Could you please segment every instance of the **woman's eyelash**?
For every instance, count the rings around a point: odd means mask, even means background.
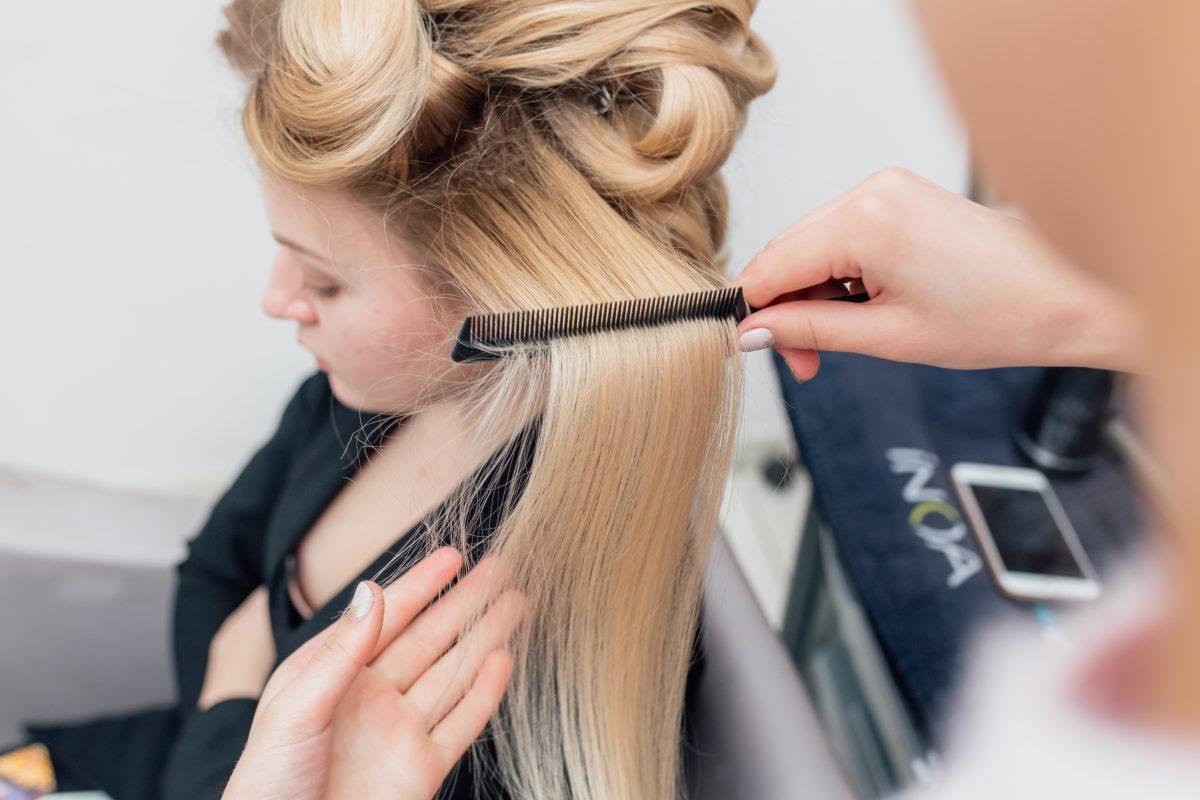
[[[303,288],[322,298],[330,298],[336,295],[339,289],[337,286],[316,286],[306,283],[305,283]]]

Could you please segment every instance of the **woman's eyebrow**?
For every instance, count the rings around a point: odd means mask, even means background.
[[[275,240],[279,244],[306,255],[322,264],[328,263],[326,258],[303,246],[287,238],[276,232],[272,231],[272,235]],[[319,267],[315,267],[323,272],[325,272],[332,277],[339,278],[341,277],[328,270]]]

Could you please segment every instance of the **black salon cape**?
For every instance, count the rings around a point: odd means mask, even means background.
[[[118,800],[216,800],[221,795],[246,742],[257,702],[249,699],[226,700],[202,712],[195,708],[203,681],[210,642],[224,620],[260,585],[268,586],[271,621],[279,662],[331,623],[348,604],[358,581],[375,577],[391,560],[391,547],[306,621],[297,617],[288,597],[285,559],[362,464],[371,447],[382,443],[403,417],[375,417],[344,406],[332,394],[326,374],[318,372],[306,379],[288,404],[275,434],[254,456],[214,508],[198,536],[189,543],[187,559],[179,566],[174,613],[174,657],[180,699],[178,706],[72,725],[29,726],[30,738],[48,745],[63,791],[100,789]],[[503,448],[494,456],[504,462],[488,479],[477,537],[484,538],[499,519],[505,491],[519,490],[527,463],[514,457],[515,448]],[[438,797],[448,800],[473,797],[470,759],[465,757],[447,779]],[[699,635],[688,680],[687,705],[691,707],[703,665]],[[498,787],[484,783],[485,796],[505,796]],[[537,422],[520,435],[537,437]],[[420,523],[398,540],[397,546],[419,529]],[[468,480],[482,480],[486,465]]]

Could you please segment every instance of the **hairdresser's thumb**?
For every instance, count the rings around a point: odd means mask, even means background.
[[[363,668],[370,662],[381,630],[384,614],[384,599],[380,587],[372,581],[364,581],[358,585],[349,608],[334,625],[311,658],[280,695],[280,706],[296,714],[296,709],[304,709],[301,724],[318,732],[329,724],[339,703],[346,694]]]
[[[796,380],[802,383],[815,377],[820,368],[820,356],[819,351],[799,349],[781,349],[778,354],[784,361]]]
[[[872,355],[885,339],[884,325],[889,321],[887,309],[868,304],[855,304],[825,300],[801,300],[782,303],[761,309],[746,317],[739,325],[739,346],[745,352],[771,347],[780,352],[799,379],[807,379],[815,374],[819,365],[815,352],[823,350],[855,352]],[[812,355],[804,355],[802,351],[813,351]]]

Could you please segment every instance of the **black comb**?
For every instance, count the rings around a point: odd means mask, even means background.
[[[468,316],[463,322],[451,355],[454,362],[469,362],[501,359],[516,345],[544,346],[553,339],[627,328],[650,327],[688,319],[731,318],[738,322],[758,309],[748,306],[740,286],[691,293],[572,306]],[[865,291],[824,298],[862,303],[870,298]],[[785,301],[803,293],[794,293],[777,298],[776,302]]]

